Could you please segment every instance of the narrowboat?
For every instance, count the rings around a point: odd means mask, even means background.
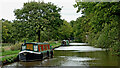
[[[45,43],[25,43],[21,45],[21,52],[19,52],[19,60],[22,61],[30,61],[41,60],[45,58],[50,57],[52,58],[53,56],[53,51],[52,46],[49,45],[51,44]]]
[[[69,44],[69,40],[62,40],[61,45],[62,46],[70,45]]]

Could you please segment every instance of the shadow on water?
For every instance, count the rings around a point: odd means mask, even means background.
[[[17,66],[15,67],[20,66],[119,66],[120,68],[120,57],[116,56],[113,56],[108,53],[109,52],[104,51],[104,49],[91,47],[92,46],[67,46],[63,47],[60,47],[55,49],[54,52],[54,58],[46,59],[45,59],[42,61],[26,62],[17,62],[7,65],[4,66]]]

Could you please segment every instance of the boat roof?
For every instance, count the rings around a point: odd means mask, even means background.
[[[61,40],[64,41],[69,41],[67,40]]]
[[[24,44],[48,44],[50,43],[46,43],[38,42],[27,42]]]

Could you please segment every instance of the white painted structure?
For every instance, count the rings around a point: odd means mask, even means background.
[[[69,45],[88,45],[88,43],[69,43]]]

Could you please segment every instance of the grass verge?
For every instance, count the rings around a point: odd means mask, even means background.
[[[1,53],[3,54],[0,54],[0,56],[4,56],[8,55],[17,54],[21,51],[19,50],[15,50],[17,51],[6,51]]]
[[[1,66],[5,65],[6,64],[7,64],[18,61],[18,54],[13,55],[0,58],[1,59],[0,62],[2,62]]]
[[[61,45],[61,43],[50,43],[50,44],[53,48],[57,47]]]
[[[13,55],[4,57],[2,57],[2,61],[6,61],[6,60],[10,62],[14,60],[14,58],[16,58],[18,54]]]

